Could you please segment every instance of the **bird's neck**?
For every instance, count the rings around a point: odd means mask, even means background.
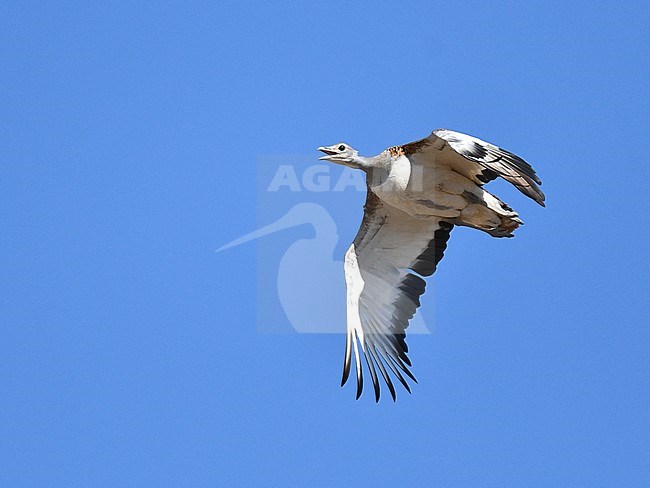
[[[353,163],[355,168],[355,165],[357,169],[361,169],[365,171],[368,171],[372,166],[371,162],[371,158],[369,158],[362,156],[358,155],[354,158]]]
[[[368,157],[358,156],[358,163],[360,166],[360,168],[366,171],[370,171],[374,169],[390,170],[390,156],[383,153],[376,156]]]

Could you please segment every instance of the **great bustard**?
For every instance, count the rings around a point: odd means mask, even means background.
[[[424,277],[432,275],[442,257],[454,225],[467,226],[481,230],[495,237],[513,237],[512,232],[523,222],[509,206],[483,188],[484,184],[501,176],[543,207],[545,198],[539,187],[541,183],[533,168],[518,156],[472,136],[440,128],[424,139],[400,146],[394,146],[373,157],[363,157],[345,142],[317,148],[326,155],[320,159],[362,170],[366,173],[367,193],[363,220],[357,235],[345,256],[344,267],[347,292],[347,336],[342,385],[348,380],[354,350],[357,381],[357,399],[362,394],[363,384],[360,346],[373,382],[376,401],[381,397],[377,369],[385,381],[395,401],[395,391],[388,368],[410,393],[411,391],[402,373],[415,380],[409,368],[411,364],[406,354],[405,331],[420,302],[419,298],[425,291]]]

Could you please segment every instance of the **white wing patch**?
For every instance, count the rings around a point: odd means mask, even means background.
[[[364,356],[373,384],[376,401],[380,399],[380,387],[378,373],[382,376],[394,400],[396,395],[389,371],[411,392],[404,375],[416,381],[409,368],[411,364],[407,355],[408,349],[405,340],[405,331],[420,302],[419,297],[425,292],[425,282],[420,276],[431,276],[443,255],[452,225],[436,219],[426,220],[414,219],[398,209],[382,204],[378,197],[369,190],[363,221],[357,237],[346,253],[345,262],[345,273],[347,293],[347,317],[348,327],[342,386],[347,381],[351,369],[352,353],[354,349],[358,399],[363,389],[363,375],[359,345]]]
[[[434,131],[426,138],[402,146],[407,157],[415,159],[421,164],[440,164],[445,165],[479,184],[486,183],[498,177],[502,177],[517,187],[520,191],[544,207],[545,196],[539,187],[541,181],[532,166],[518,156],[506,150],[477,138],[466,134],[445,129],[439,129]]]

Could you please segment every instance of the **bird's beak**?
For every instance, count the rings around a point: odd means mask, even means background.
[[[338,155],[337,154],[337,152],[333,150],[329,147],[325,147],[321,146],[317,150],[322,152],[325,153],[325,156],[320,157],[319,160],[326,160],[330,161],[334,159],[334,156]]]

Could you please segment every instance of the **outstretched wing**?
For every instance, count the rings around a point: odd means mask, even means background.
[[[420,302],[419,297],[425,292],[425,282],[422,277],[432,275],[443,255],[453,225],[440,220],[418,220],[395,208],[382,203],[376,195],[368,188],[363,221],[355,240],[346,253],[344,266],[347,292],[347,336],[342,385],[346,383],[350,373],[353,349],[355,358],[357,381],[357,399],[361,395],[363,387],[363,374],[361,362],[361,352],[364,356],[373,383],[376,401],[381,397],[378,373],[382,376],[395,400],[395,390],[388,369],[410,393],[409,386],[402,373],[417,381],[409,369],[411,365],[407,355],[408,349],[405,340],[405,331]]]
[[[541,182],[532,166],[517,155],[475,137],[447,129],[439,129],[432,132],[427,138],[401,146],[405,155],[421,164],[442,164],[480,184],[486,183],[500,176],[514,185],[523,193],[544,207],[545,196],[539,187]]]

